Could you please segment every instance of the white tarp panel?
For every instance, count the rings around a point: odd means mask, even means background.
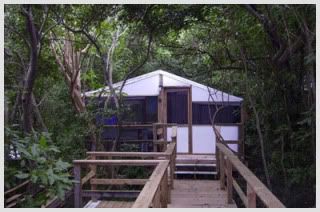
[[[130,96],[157,96],[159,93],[159,87],[157,86],[159,83],[159,78],[157,75],[144,79],[140,80],[139,82],[126,84],[123,89],[123,92]]]
[[[238,140],[238,126],[222,126],[221,129],[220,133],[221,135],[224,139],[225,140]],[[236,152],[238,151],[238,145],[236,144],[228,144],[229,147]]]
[[[177,153],[188,153],[188,127],[178,127],[177,130]],[[172,128],[167,128],[167,140],[170,141],[171,141],[171,132]]]
[[[181,86],[179,87],[184,86],[190,86],[190,84],[174,79],[165,75],[163,75],[163,86],[166,87],[173,86],[177,87]]]
[[[215,153],[216,143],[216,138],[213,131],[212,126],[194,126],[192,127],[193,143],[193,153],[200,153],[213,154]]]

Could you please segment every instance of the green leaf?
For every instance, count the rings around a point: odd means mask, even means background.
[[[20,174],[16,174],[15,176],[20,179],[25,179],[29,177],[29,174],[25,173],[18,173]]]
[[[41,136],[39,141],[40,147],[45,148],[47,147],[47,142],[45,137],[43,136]]]

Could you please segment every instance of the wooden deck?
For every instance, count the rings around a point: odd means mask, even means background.
[[[173,208],[235,208],[237,204],[227,204],[227,194],[226,190],[221,190],[219,181],[207,180],[174,180],[174,188],[171,193],[171,204],[168,205],[168,207]]]

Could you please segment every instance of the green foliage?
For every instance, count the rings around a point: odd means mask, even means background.
[[[41,189],[45,189],[45,192],[41,192],[33,198],[33,201],[28,201],[21,203],[26,207],[39,207],[43,204],[45,204],[47,200],[51,199],[57,195],[60,199],[64,199],[65,190],[66,191],[72,188],[72,181],[68,172],[71,165],[68,163],[63,161],[59,156],[60,150],[51,142],[50,134],[34,132],[30,135],[22,137],[19,133],[6,127],[6,138],[9,139],[8,144],[15,148],[19,155],[20,169],[16,169],[15,172],[14,177],[23,180],[31,180],[32,184]]]
[[[246,157],[252,170],[264,181],[259,140],[252,106],[247,102],[248,92],[252,97],[260,119],[263,136],[265,141],[266,157],[274,193],[289,207],[311,207],[315,205],[315,94],[313,90],[316,85],[312,80],[315,76],[315,5],[252,5],[257,13],[261,13],[270,22],[261,23],[257,17],[248,11],[245,5],[50,5],[47,22],[44,26],[45,30],[50,29],[62,43],[67,31],[62,22],[77,30],[84,29],[92,35],[104,54],[108,53],[114,33],[119,30],[121,34],[112,57],[113,82],[122,81],[130,71],[144,60],[149,38],[152,34],[151,54],[146,64],[129,77],[132,77],[158,69],[164,69],[196,81],[244,98],[244,104],[248,117],[246,124]],[[15,131],[6,127],[5,151],[10,152],[11,139],[16,141],[25,160],[5,162],[5,187],[9,188],[25,179],[32,179],[47,186],[64,183],[57,178],[63,171],[54,168],[65,166],[58,160],[70,162],[74,159],[83,158],[86,150],[86,142],[92,130],[88,128],[88,123],[95,123],[97,115],[107,117],[114,114],[130,119],[130,108],[123,107],[118,112],[109,103],[97,109],[97,101],[86,98],[86,112],[78,115],[73,107],[70,96],[70,92],[49,47],[49,38],[48,33],[44,38],[39,56],[37,77],[33,92],[39,105],[41,115],[51,135],[23,136],[21,130]],[[5,94],[8,101],[9,115],[12,111],[29,60],[29,48],[25,41],[26,30],[25,18],[21,12],[20,5],[5,5],[4,10],[5,28],[4,33],[5,61]],[[88,44],[92,45],[83,56],[81,70],[81,92],[105,86],[104,68],[97,50],[83,33],[74,33],[74,44],[77,49],[83,49]],[[293,47],[297,38],[301,38],[303,45],[296,50],[292,48],[287,62],[279,65],[275,60],[280,47],[275,45],[276,35],[280,38],[282,51],[288,47]],[[42,5],[34,5],[33,10],[36,25],[40,26],[44,16]],[[18,103],[17,112],[12,123],[21,124],[22,107]],[[127,169],[127,174],[132,177],[145,174],[141,169]],[[30,204],[40,205],[43,199],[39,200],[27,199]],[[122,150],[135,151],[136,146],[124,146]],[[63,189],[53,185],[51,193],[57,193]],[[43,170],[33,169],[33,162],[38,166],[45,166]],[[273,24],[271,33],[265,29],[268,23]],[[96,133],[99,137],[102,130],[101,126],[97,126]],[[49,157],[52,173],[48,164],[43,160]],[[244,70],[243,55],[247,66],[247,74]]]

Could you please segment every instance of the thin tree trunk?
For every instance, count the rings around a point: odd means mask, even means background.
[[[42,130],[42,131],[47,132],[48,132],[48,130],[46,126],[43,121],[42,117],[37,105],[33,92],[32,94],[32,98],[31,96],[32,100],[33,108],[33,112],[35,116],[35,118],[37,122]]]
[[[261,151],[261,155],[263,163],[264,170],[267,183],[269,189],[272,190],[271,187],[271,183],[268,169],[266,160],[264,144],[264,141],[261,129],[260,121],[258,113],[250,95],[248,90],[247,89],[247,93],[249,101],[254,113],[255,117],[256,124],[256,128],[258,133],[260,145]]]
[[[263,165],[263,167],[267,183],[268,188],[271,190],[272,190],[271,185],[271,183],[268,169],[265,154],[264,142],[263,135],[261,129],[260,121],[259,116],[254,103],[250,94],[250,91],[248,85],[248,74],[247,61],[244,53],[242,48],[240,48],[240,51],[242,60],[244,67],[246,79],[245,77],[245,90],[246,94],[248,97],[249,102],[253,110],[255,116],[256,128],[258,133],[260,146],[261,150],[261,154]]]
[[[31,132],[33,128],[32,115],[32,92],[36,76],[37,71],[38,55],[38,51],[39,39],[38,32],[34,23],[31,6],[29,5],[24,9],[24,13],[26,17],[27,25],[27,32],[29,33],[31,46],[30,51],[30,56],[29,67],[25,77],[24,82],[22,97],[23,115],[23,126],[25,133],[29,133]]]

